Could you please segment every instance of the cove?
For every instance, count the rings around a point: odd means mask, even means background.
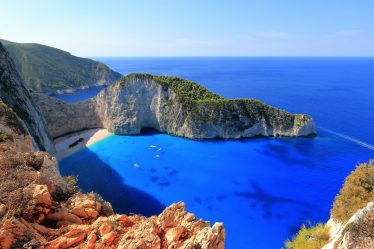
[[[186,202],[187,210],[206,220],[224,222],[227,234],[226,247],[230,249],[264,249],[281,248],[284,240],[296,232],[301,224],[308,220],[312,222],[327,221],[332,203],[345,178],[357,163],[374,158],[372,147],[374,140],[374,104],[372,100],[374,89],[374,58],[301,58],[280,57],[276,58],[232,57],[213,58],[205,57],[151,58],[97,58],[124,75],[133,72],[143,72],[160,75],[172,75],[194,80],[212,91],[229,98],[256,98],[267,103],[294,113],[306,113],[312,115],[318,127],[318,136],[314,138],[279,139],[256,139],[232,141],[194,141],[162,134],[149,134],[141,136],[111,136],[60,162],[60,173],[79,175],[79,185],[86,191],[93,190],[100,193],[112,204],[117,212],[132,212],[150,215],[160,212],[166,205],[181,200]],[[92,90],[69,95],[62,95],[57,97],[68,102],[76,102],[92,97]]]
[[[138,213],[148,216],[159,213],[164,207],[178,201],[184,201],[189,211],[195,213],[197,217],[213,222],[218,221],[224,222],[227,234],[226,248],[280,248],[286,238],[296,232],[301,224],[307,221],[315,222],[327,220],[333,199],[340,188],[344,179],[358,161],[365,161],[370,155],[370,150],[362,150],[362,147],[340,137],[319,131],[319,137],[293,139],[283,138],[271,139],[265,138],[231,141],[195,141],[163,134],[147,134],[140,136],[110,136],[65,159],[60,162],[60,170],[63,175],[78,175],[80,187],[85,191],[95,191],[111,202],[116,212],[131,213]]]

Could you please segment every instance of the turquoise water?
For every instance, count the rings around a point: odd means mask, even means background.
[[[197,217],[212,221],[224,221],[227,233],[227,248],[248,248],[259,249],[280,248],[284,240],[295,232],[303,222],[327,221],[332,202],[344,179],[358,162],[363,162],[374,157],[372,145],[374,141],[374,103],[373,99],[374,85],[374,59],[341,58],[200,58],[100,58],[114,69],[125,74],[132,71],[177,75],[198,81],[207,87],[227,97],[255,97],[269,103],[294,112],[304,112],[312,114],[320,128],[317,137],[292,139],[285,138],[271,139],[264,138],[235,141],[194,141],[162,134],[148,134],[140,136],[111,136],[61,161],[60,166],[61,173],[79,175],[79,185],[86,191],[95,190],[112,203],[117,212],[140,213],[148,216],[159,212],[167,205],[182,200],[186,202],[188,210],[195,213]],[[75,101],[87,98],[86,93],[82,92],[73,97]]]

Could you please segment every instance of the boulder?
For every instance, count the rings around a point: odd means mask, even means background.
[[[50,211],[52,206],[52,198],[50,194],[46,185],[31,184],[25,188],[25,193],[29,194],[31,197],[31,199],[28,204],[28,210],[33,213],[28,213],[28,220],[38,223],[42,222]]]
[[[7,208],[5,204],[0,204],[0,218],[1,218],[6,214],[7,210]]]
[[[67,203],[67,206],[70,212],[71,213],[83,219],[94,219],[98,217],[100,213],[101,209],[101,203],[96,200],[96,196],[93,194],[87,194],[77,193],[77,194],[70,198]]]

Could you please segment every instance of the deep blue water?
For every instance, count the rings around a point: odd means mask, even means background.
[[[302,222],[327,221],[332,202],[344,179],[358,162],[363,162],[374,157],[374,150],[370,147],[374,142],[374,59],[368,58],[98,58],[112,68],[124,74],[136,72],[179,76],[193,80],[226,97],[252,97],[292,112],[309,113],[314,117],[318,126],[331,130],[318,129],[318,137],[312,138],[253,139],[236,141],[196,141],[160,134],[150,134],[142,136],[111,136],[59,162],[62,174],[79,174],[79,184],[86,191],[97,191],[110,201],[117,212],[133,212],[148,215],[160,212],[166,205],[182,200],[186,202],[188,210],[195,213],[197,217],[212,221],[224,221],[227,234],[227,248],[246,248],[261,249],[280,248],[284,240],[296,231]],[[68,101],[79,101],[93,95],[92,91],[59,97]]]
[[[67,94],[52,96],[67,102],[72,103],[76,102],[80,102],[94,97],[102,90],[106,88],[106,86],[97,86],[99,87],[94,87],[83,90],[85,91],[81,91],[71,94]]]

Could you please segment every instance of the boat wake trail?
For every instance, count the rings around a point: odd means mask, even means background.
[[[344,134],[339,133],[323,127],[319,127],[319,129],[330,133],[340,137],[344,139],[348,140],[362,146],[371,150],[374,151],[374,146],[370,144],[365,142],[352,137]]]

